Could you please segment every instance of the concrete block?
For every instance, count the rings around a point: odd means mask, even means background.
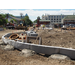
[[[26,49],[24,48],[29,49],[30,48],[30,44],[26,43],[19,42],[15,42],[15,47],[18,49]]]
[[[38,45],[32,44],[30,45],[30,49],[35,51],[37,53],[41,53],[50,55],[55,53],[59,53],[59,48],[58,47],[54,47],[42,45]]]
[[[4,49],[5,50],[14,50],[14,46],[10,45],[6,45]]]
[[[71,59],[67,56],[59,54],[51,54],[53,55],[49,56],[49,58],[55,59],[66,60],[64,59],[69,60]]]
[[[66,55],[72,59],[75,59],[75,49],[63,48],[60,49],[60,54],[62,54]]]
[[[36,53],[32,50],[26,49],[23,49],[21,53],[19,54],[24,56],[27,57],[34,55]]]

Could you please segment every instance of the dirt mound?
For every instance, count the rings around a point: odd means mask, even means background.
[[[67,29],[66,33],[64,29],[61,33],[61,29],[60,31],[50,30],[43,30],[36,32],[40,35],[38,36],[42,38],[42,45],[55,46],[63,47],[67,48],[71,48],[75,49],[75,30],[70,31],[68,30]],[[31,39],[30,41],[35,44],[39,44],[39,40],[36,39],[36,40]]]

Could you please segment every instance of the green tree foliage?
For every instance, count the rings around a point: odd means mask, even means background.
[[[5,19],[6,15],[4,14],[0,14],[0,25],[6,24],[8,21],[9,20]]]
[[[37,23],[37,19],[32,22]],[[37,18],[41,18],[39,16]],[[40,20],[41,20],[42,19],[40,19]]]
[[[32,25],[32,22],[29,18],[29,16],[25,16],[23,20],[24,20],[26,25]]]
[[[37,23],[37,19],[32,22]]]
[[[11,19],[10,22],[13,23],[14,21],[17,22],[15,19]]]

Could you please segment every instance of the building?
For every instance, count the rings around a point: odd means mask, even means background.
[[[63,18],[67,16],[68,15],[64,15],[60,14],[62,15],[42,15],[42,20],[50,20],[51,24],[62,24],[63,23],[62,20]]]
[[[50,25],[50,20],[39,20],[40,24],[49,25]]]
[[[46,25],[50,25],[50,20],[42,20],[44,19],[40,20],[40,17],[37,17],[37,27],[41,25],[42,24]]]
[[[6,17],[8,20],[9,23],[12,19],[15,19],[16,20],[18,24],[23,23],[23,21],[21,19],[21,16],[12,16],[8,14],[7,13],[7,17]],[[29,16],[27,15],[29,14],[25,14],[25,16],[23,16],[22,15],[22,19],[26,16]]]
[[[69,15],[67,16],[62,19],[63,24],[75,24],[75,15]]]

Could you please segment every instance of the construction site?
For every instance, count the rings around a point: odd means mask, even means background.
[[[14,50],[5,50],[3,47],[7,46],[5,45],[0,45],[0,65],[75,65],[75,60],[69,59],[70,60],[66,59],[54,59],[49,56],[51,55],[47,55],[42,53],[36,53],[33,55],[27,57],[23,54],[21,54],[21,50],[15,48]],[[41,45],[53,46],[58,47],[62,47],[71,49],[75,49],[75,45],[74,47],[75,43],[74,39],[75,35],[75,30],[63,30],[60,28],[54,28],[50,29],[45,27],[44,30],[40,25],[39,30],[37,26],[34,30],[34,32],[37,32],[35,33],[39,35],[35,38],[36,37],[30,37],[27,41],[27,43]],[[16,30],[6,29],[8,30],[0,31],[0,38],[7,33],[9,33],[9,32],[13,34],[15,34],[15,32],[21,32],[21,33],[23,36],[22,31],[24,34],[24,30]],[[31,27],[30,26],[29,31],[33,29],[33,27]],[[22,39],[21,37],[20,40],[22,40],[21,42],[24,42],[25,39],[25,37],[23,41]],[[16,37],[17,36],[15,36],[11,39],[14,40],[16,39],[12,39]],[[38,37],[39,39],[41,36],[41,41],[39,41]]]
[[[62,15],[54,15],[50,18],[52,21],[44,19],[47,18],[48,18],[49,15],[45,16],[43,14],[43,18],[41,20],[38,16],[37,18],[37,22],[38,23],[29,25],[24,22],[27,20],[21,19],[16,18],[12,16],[10,16],[8,17],[8,14],[7,16],[11,21],[12,18],[16,19],[16,20],[18,24],[17,26],[15,23],[8,22],[10,23],[5,24],[5,29],[2,27],[0,27],[0,65],[75,65],[75,39],[74,41],[75,37],[75,15],[67,15],[69,16],[65,15],[66,16]],[[57,18],[55,22],[55,20],[56,16]],[[54,19],[51,19],[52,18],[54,17]],[[57,24],[56,22],[57,20]],[[63,24],[62,22],[63,20]],[[52,23],[53,22],[55,23]]]

